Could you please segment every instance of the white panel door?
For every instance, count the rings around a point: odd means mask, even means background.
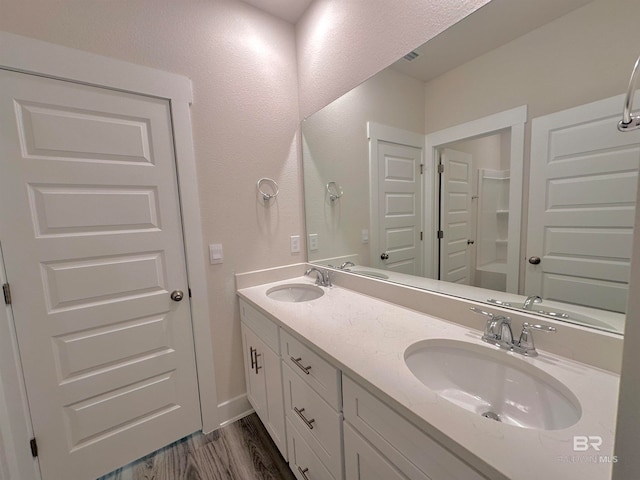
[[[472,174],[472,155],[446,148],[441,151],[441,160],[444,170],[441,179],[440,210],[440,220],[443,237],[440,241],[440,279],[461,284],[471,285],[470,248],[468,241],[470,239],[472,219],[471,210]]]
[[[526,263],[526,293],[539,295],[545,298],[620,312],[624,312],[628,288],[638,170],[640,163],[640,131],[621,133],[615,128],[620,114],[620,99],[616,97],[534,119],[532,123],[532,148],[527,246],[527,258],[536,257],[542,259],[539,264]]]
[[[379,224],[380,266],[386,269],[407,274],[422,275],[421,235],[422,223],[422,191],[420,167],[422,160],[422,150],[411,146],[388,143],[378,141],[378,200]]]
[[[0,70],[0,237],[13,298],[13,309],[32,422],[39,448],[39,459],[44,480],[93,479],[201,428],[189,300],[171,301],[170,292],[179,289],[188,294],[172,138],[170,107],[166,101]]]

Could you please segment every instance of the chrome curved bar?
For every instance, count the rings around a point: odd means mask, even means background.
[[[633,130],[640,128],[640,116],[634,117],[632,113],[633,99],[636,88],[637,78],[640,71],[640,56],[636,61],[631,76],[625,100],[623,114],[623,119],[618,124],[618,130],[622,132]]]

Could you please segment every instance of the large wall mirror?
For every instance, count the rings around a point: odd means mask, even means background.
[[[640,51],[627,37],[640,17],[640,2],[629,0],[506,1],[495,0],[303,121],[302,129],[308,261],[362,275],[516,309],[525,309],[544,318],[570,322],[622,334],[628,285],[638,169],[640,165],[640,132],[619,133],[616,128],[632,67]]]

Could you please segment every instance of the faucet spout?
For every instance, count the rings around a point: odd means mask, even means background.
[[[316,273],[316,285],[321,286],[328,287],[332,287],[331,273],[327,270],[323,271],[315,267],[311,267],[305,271],[305,276],[307,276],[314,272]]]
[[[532,296],[527,297],[523,305],[523,309],[528,310],[532,310],[533,304],[542,303],[542,299],[540,296],[536,295],[532,295]]]

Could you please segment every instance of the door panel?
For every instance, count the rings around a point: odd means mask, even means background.
[[[378,205],[380,232],[380,241],[381,252],[376,254],[377,261],[382,268],[403,273],[418,275],[422,275],[421,246],[420,234],[422,227],[422,192],[420,168],[422,161],[422,150],[414,147],[378,141],[378,170],[379,186]],[[384,252],[390,257],[382,262],[379,257]]]
[[[539,295],[545,298],[620,312],[624,312],[628,287],[638,171],[640,164],[640,132],[618,132],[615,127],[619,114],[619,100],[607,99],[534,119],[532,123],[532,150],[527,248],[527,257],[538,256],[543,261],[538,265],[527,264],[525,292],[529,295]]]
[[[201,428],[189,301],[175,302],[168,297],[173,289],[187,289],[169,105],[166,101],[0,70],[0,235],[13,296],[13,309],[28,398],[44,480],[95,478]]]
[[[472,158],[469,154],[450,149],[444,149],[441,153],[441,160],[444,170],[442,175],[441,198],[441,228],[443,232],[443,237],[440,241],[440,279],[448,281],[467,285],[471,284],[471,275],[469,246],[468,242],[471,231],[471,193],[472,171]]]

